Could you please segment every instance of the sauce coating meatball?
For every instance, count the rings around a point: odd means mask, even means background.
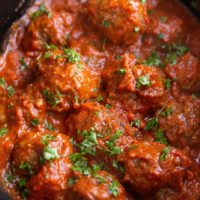
[[[11,160],[12,167],[14,173],[25,181],[23,187],[27,188],[28,192],[29,199],[60,199],[63,194],[64,197],[64,192],[68,187],[67,183],[67,179],[71,177],[71,163],[68,157],[73,153],[73,149],[69,137],[62,134],[58,134],[53,132],[47,133],[40,133],[30,132],[25,135],[17,144],[13,150]],[[19,182],[19,188],[21,183]]]
[[[165,73],[173,80],[177,80],[176,81],[180,86],[183,90],[189,93],[198,92],[200,91],[200,62],[199,58],[195,57],[190,53],[187,53],[181,57],[177,64],[173,65],[167,65],[165,69]]]
[[[164,85],[165,77],[162,71],[157,68],[153,66],[149,66],[141,65],[136,64],[134,56],[124,55],[120,61],[115,61],[112,63],[108,63],[104,69],[102,73],[103,80],[105,84],[106,88],[108,92],[112,97],[117,99],[125,105],[126,104],[128,105],[127,109],[133,111],[134,113],[138,111],[146,111],[150,109],[162,107],[165,103],[167,97],[167,93]],[[116,95],[117,91],[121,95]]]
[[[27,28],[24,38],[23,42],[23,46],[28,50],[33,50],[40,51],[44,49],[46,44],[52,44],[60,46],[66,45],[67,43],[67,34],[69,34],[72,26],[73,24],[73,16],[70,14],[66,12],[60,11],[62,12],[52,12],[48,12],[52,14],[51,15],[45,14],[42,15],[33,19]]]
[[[89,0],[87,3],[87,14],[90,21],[101,30],[103,34],[107,36],[111,41],[115,43],[123,41],[129,42],[129,40],[138,36],[138,32],[143,32],[148,24],[148,18],[146,6],[146,3],[144,3],[139,0],[106,0],[102,1],[96,0]]]
[[[174,187],[180,191],[183,185],[184,179],[191,165],[191,161],[184,153],[179,150],[172,148],[167,147],[164,145],[159,143],[145,142],[139,142],[137,141],[131,145],[123,154],[119,156],[119,160],[125,162],[125,181],[131,184],[132,188],[142,194],[146,192],[152,192],[164,186]]]
[[[93,176],[87,177],[83,177],[75,181],[75,184],[70,189],[68,193],[69,193],[67,199],[72,200],[76,199],[93,200],[127,200],[129,199],[123,187],[119,182],[119,181],[112,176],[112,175],[105,171],[99,171]]]

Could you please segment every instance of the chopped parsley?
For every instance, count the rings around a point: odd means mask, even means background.
[[[119,70],[120,75],[121,74],[125,74],[126,73],[126,69],[122,68],[120,69]]]
[[[167,21],[167,17],[166,16],[162,16],[161,18],[160,16],[160,21],[164,23]]]
[[[165,45],[163,48],[167,49],[168,52],[165,58],[165,62],[166,64],[170,64],[172,66],[177,64],[177,57],[179,57],[183,55],[188,52],[189,48],[188,50],[188,47],[182,44],[173,44],[171,45]]]
[[[53,53],[51,52],[45,52],[43,57],[45,58],[43,59],[48,59],[52,57],[53,55]]]
[[[46,42],[45,46],[47,50],[57,50],[59,48],[57,46],[52,44],[47,44]]]
[[[141,3],[144,4],[146,3],[146,0],[140,0]]]
[[[56,148],[52,148],[48,146],[46,146],[43,151],[43,159],[46,161],[52,160],[60,158],[60,156],[59,156]]]
[[[103,26],[107,28],[109,28],[110,24],[111,23],[107,20],[103,20],[102,23]]]
[[[137,33],[140,31],[140,28],[136,26],[135,28],[134,26],[134,32]]]
[[[106,145],[107,147],[106,151],[110,156],[119,154],[122,151],[120,147],[116,146],[116,143],[117,141],[120,137],[121,136],[123,135],[123,132],[119,130],[118,129],[114,135],[110,137],[108,141],[106,141]]]
[[[10,183],[14,183],[13,182],[15,178],[14,174],[13,176],[12,173],[9,171],[8,170],[5,174],[5,176],[6,180]]]
[[[70,49],[64,49],[64,53],[69,62],[74,63],[72,64],[79,63],[81,61],[81,57],[79,53],[78,54],[75,50],[68,48]]]
[[[167,78],[168,79],[165,79],[164,85],[166,90],[169,90],[171,88],[172,84],[171,81],[172,83],[171,79]]]
[[[170,147],[165,147],[162,151],[160,155],[160,161],[162,161],[166,160],[167,156],[170,152]]]
[[[117,60],[121,60],[122,58],[122,56],[120,55],[116,55],[115,58]]]
[[[8,129],[4,127],[0,129],[0,137],[2,137],[8,133]]]
[[[13,87],[12,86],[8,86],[6,90],[7,90],[9,98],[10,97],[12,97],[14,95],[15,91]]]
[[[48,103],[53,107],[54,107],[62,101],[60,99],[61,95],[59,91],[56,91],[56,94],[55,94],[48,89],[44,89],[46,90],[43,90],[43,95]]]
[[[68,181],[68,186],[73,186],[75,184],[76,180],[77,179],[71,178],[69,178]]]
[[[55,131],[55,129],[52,124],[47,122],[45,125],[45,128],[50,131]]]
[[[170,116],[173,112],[173,108],[171,107],[167,108],[160,114],[165,117],[166,117]]]
[[[80,172],[82,174],[86,175],[90,175],[91,170],[88,165],[87,159],[80,153],[75,153],[70,155],[70,160],[73,164],[72,169],[73,171]]]
[[[115,197],[117,197],[119,193],[119,183],[116,181],[112,181],[112,182],[109,186],[109,192]]]
[[[157,127],[158,125],[158,117],[154,117],[156,118],[150,118],[147,122],[145,129],[146,130],[151,130]]]
[[[82,154],[88,154],[95,155],[96,153],[96,147],[98,144],[97,138],[97,134],[94,130],[94,129],[89,130],[91,131],[84,131],[79,133],[84,139],[81,143],[77,145],[79,148]]]
[[[149,79],[149,75],[145,75],[143,76],[142,76],[137,79],[136,88],[139,89],[140,89],[141,86],[147,86],[147,87],[151,86],[151,81]]]
[[[18,185],[20,189],[24,187],[25,187],[26,183],[26,180],[24,179],[20,179],[18,183]]]
[[[24,57],[21,57],[20,60],[21,69],[22,71],[28,67],[28,64],[26,62]]]
[[[122,175],[125,171],[124,167],[121,166],[118,161],[114,160],[113,159],[112,165],[115,169],[119,170],[121,174],[122,172]]]
[[[111,106],[110,104],[106,104],[105,106],[108,110],[109,108],[110,110]]]
[[[158,35],[158,39],[164,39],[165,35],[163,33],[159,33]]]
[[[32,168],[30,164],[28,163],[22,162],[19,167],[20,169],[25,170],[29,172],[29,174],[33,174]]]
[[[157,132],[156,130],[155,137],[154,141],[157,142],[161,143],[162,144],[168,145],[167,138],[165,136],[163,129],[159,129]]]
[[[42,136],[41,140],[44,145],[48,145],[49,143],[50,142],[56,139],[56,136],[49,134],[45,134],[47,135]]]
[[[39,122],[40,121],[36,118],[32,120],[31,121],[31,125],[35,127],[38,126]]]
[[[6,84],[6,82],[4,78],[2,78],[4,77],[0,78],[0,86],[3,88],[5,88]]]
[[[98,184],[102,184],[106,182],[107,181],[103,178],[105,177],[102,177],[102,176],[98,174],[94,174],[93,176],[97,179],[98,183]]]
[[[143,64],[146,64],[144,65],[150,66],[161,67],[162,64],[160,56],[154,51],[153,51],[149,57],[144,61],[143,60]]]
[[[41,4],[38,9],[38,10],[34,12],[31,14],[31,18],[34,20],[40,16],[46,14],[47,14],[50,19],[52,15],[52,13],[51,12],[47,10],[46,6],[43,4]]]
[[[100,94],[96,99],[97,102],[103,101],[104,99],[102,95]]]
[[[131,121],[131,125],[130,123],[131,127],[136,126],[138,128],[140,128],[141,123],[139,119],[135,119],[137,120]]]

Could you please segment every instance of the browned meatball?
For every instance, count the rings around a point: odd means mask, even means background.
[[[192,93],[192,92],[196,92],[200,91],[200,62],[199,58],[192,56],[189,52],[182,57],[180,59],[178,63],[174,65],[167,65],[165,69],[165,72],[171,79],[176,80],[176,81],[184,91]]]
[[[123,0],[106,0],[102,1],[96,0],[89,0],[87,3],[87,14],[91,22],[100,29],[103,33],[105,35],[114,43],[123,41],[127,42],[131,39],[136,37],[138,34],[138,32],[143,32],[145,29],[148,22],[148,17],[146,7],[146,3],[143,3],[139,0],[129,0],[131,1]]]
[[[62,134],[57,134],[52,132],[43,134],[41,133],[30,132],[25,135],[17,144],[13,150],[11,160],[12,160],[13,172],[14,173],[24,179],[20,180],[26,180],[26,184],[22,187],[27,188],[28,192],[28,199],[61,199],[62,194],[64,196],[65,191],[68,186],[67,181],[71,174],[71,163],[68,157],[73,153],[73,149],[69,137]]]
[[[200,198],[200,192],[199,181],[200,181],[198,177],[197,179],[193,179],[190,181],[186,182],[184,186],[182,191],[176,191],[175,189],[171,188],[164,188],[156,192],[154,199],[159,200],[167,200],[165,199],[172,200],[196,200]]]
[[[134,112],[138,111],[142,112],[149,109],[162,107],[165,104],[167,95],[164,84],[165,78],[164,80],[164,75],[161,70],[155,67],[151,67],[143,65],[136,65],[133,57],[128,55],[124,55],[121,61],[116,61],[107,64],[102,73],[103,80],[105,84],[107,92],[114,98],[118,99],[123,105],[127,107],[126,109]]]
[[[161,40],[165,42],[171,43],[172,42],[177,42],[177,41],[179,38],[179,36],[182,31],[182,25],[183,23],[181,19],[170,13],[170,16],[168,12],[160,10],[158,12],[157,10],[153,12],[150,17],[150,22],[151,26],[148,26],[148,28],[147,33],[154,36]]]
[[[148,9],[149,7],[151,9],[156,7],[157,5],[158,7],[158,3],[159,4],[161,0],[149,0],[145,1],[147,2]]]
[[[39,87],[34,85],[30,84],[27,88],[24,93],[16,94],[13,98],[12,105],[10,109],[8,110],[9,114],[10,117],[13,124],[16,125],[16,133],[18,133],[21,137],[21,132],[20,130],[23,126],[23,129],[27,129],[30,127],[39,129],[42,126],[45,119],[46,113],[46,107],[45,102],[41,93],[40,92]]]
[[[166,115],[166,114],[160,116],[159,119],[159,124],[161,128],[163,128],[168,139],[171,144],[184,148],[188,146],[195,148],[199,146],[200,132],[200,100],[198,99],[194,99],[191,97],[186,97],[186,98],[178,102],[174,101],[170,101],[167,105],[167,106],[165,110],[171,111]]]
[[[142,142],[136,142],[131,145],[120,157],[119,155],[119,160],[125,162],[125,179],[132,187],[135,190],[142,194],[156,190],[165,186],[173,187],[179,190],[182,188],[184,179],[190,166],[191,166],[191,162],[189,158],[181,151],[171,147],[167,147],[159,143],[140,141]]]
[[[134,135],[134,131],[130,126],[127,120],[124,116],[123,114],[111,107],[112,108],[107,108],[99,103],[91,102],[90,103],[86,103],[82,105],[81,106],[77,111],[70,115],[66,122],[66,124],[70,133],[77,134],[78,129],[80,131],[89,130],[92,128],[96,131],[102,134],[102,136],[111,135],[115,134],[117,130],[118,131],[122,131],[127,135]]]
[[[80,55],[75,50],[71,49],[64,49],[64,51],[59,50],[49,51],[51,56],[47,58],[44,57],[40,62],[39,65],[40,76],[37,83],[41,86],[43,96],[46,100],[48,105],[48,109],[59,112],[63,111],[67,111],[74,105],[78,104],[83,101],[88,99],[97,97],[100,83],[100,77],[82,62]],[[58,59],[53,59],[59,55]]]
[[[27,28],[24,38],[23,42],[23,46],[28,50],[43,50],[45,46],[45,44],[52,44],[61,46],[66,45],[67,41],[67,35],[70,31],[73,24],[73,17],[72,15],[68,13],[63,11],[59,12],[48,12],[52,14],[44,14],[31,20],[31,21]]]
[[[117,166],[115,165],[116,161],[116,156],[127,146],[133,141],[133,137],[136,133],[136,130],[131,127],[123,115],[120,110],[116,110],[112,107],[109,109],[104,106],[97,103],[86,103],[81,106],[79,110],[74,113],[70,115],[66,122],[66,125],[69,131],[67,132],[73,133],[74,138],[76,142],[77,148],[80,152],[84,154],[91,159],[93,155],[92,160],[100,163],[104,163],[105,166],[112,171],[112,174],[115,174],[118,178],[122,179],[123,170],[117,162]]]
[[[112,175],[105,171],[99,171],[98,173],[93,175],[94,176],[87,177],[83,177],[77,180],[68,193],[68,200],[82,199],[83,200],[127,200],[129,199],[126,194],[125,190],[121,184],[119,183],[117,179],[112,176]]]
[[[64,157],[68,156],[72,151],[72,148],[69,142],[69,138],[66,136],[61,134],[53,133],[55,132],[47,133],[33,132],[29,132],[25,134],[24,135],[15,146],[12,153],[11,157],[11,161],[12,165],[13,166],[15,171],[18,175],[23,176],[29,175],[30,176],[39,172],[42,166],[46,161],[50,160],[52,159],[49,159],[45,158],[49,156],[51,157],[55,156],[55,158]]]

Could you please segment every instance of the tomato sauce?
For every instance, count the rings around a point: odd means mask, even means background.
[[[154,200],[200,200],[200,97],[200,25],[196,18],[178,1],[146,0],[89,0],[85,1],[75,0],[45,0],[35,2],[22,18],[13,24],[4,51],[0,56],[0,178],[2,186],[14,200],[26,199],[35,200],[74,200],[78,199],[91,200],[131,200],[135,199]]]

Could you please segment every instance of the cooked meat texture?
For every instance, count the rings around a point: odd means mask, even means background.
[[[200,90],[200,59],[194,56],[190,53],[186,53],[186,54],[182,56],[178,62],[174,65],[172,65],[168,64],[165,69],[165,72],[171,79],[176,81],[180,86],[183,91],[190,93],[199,92]]]
[[[183,30],[183,21],[175,15],[170,14],[170,15],[166,12],[168,11],[156,10],[154,11],[153,11],[149,18],[150,18],[150,22],[151,26],[148,26],[148,30],[146,31],[147,35],[151,35],[156,38],[160,39],[161,41],[169,43],[176,42],[180,40],[180,36]]]
[[[46,107],[45,102],[38,88],[31,84],[26,88],[27,89],[23,92],[17,93],[12,98],[11,107],[8,111],[9,116],[12,124],[16,127],[16,133],[21,137],[22,132],[21,129],[23,126],[23,129],[35,128],[38,129],[42,126],[43,126],[43,122],[45,118],[46,114]],[[36,124],[32,124],[36,119]]]
[[[83,177],[77,180],[76,181],[74,185],[70,188],[67,197],[67,199],[72,200],[76,199],[93,200],[127,200],[129,199],[126,194],[125,190],[118,180],[112,176],[112,175],[105,171],[99,171],[93,176]]]
[[[23,45],[25,49],[31,51],[29,50],[39,51],[44,50],[46,44],[52,44],[60,46],[66,45],[67,43],[67,34],[69,34],[72,26],[73,24],[73,16],[69,13],[63,11],[59,12],[54,12],[52,10],[50,15],[46,14],[44,14],[35,18],[31,20],[30,24],[27,26],[23,41]]]
[[[100,84],[100,77],[91,70],[86,64],[82,62],[79,54],[75,50],[71,49],[65,49],[70,55],[71,57],[67,60],[61,56],[65,53],[59,50],[53,51],[50,58],[47,59],[43,58],[39,64],[39,71],[40,75],[37,83],[41,88],[43,97],[47,101],[48,108],[46,109],[58,112],[67,111],[73,107],[73,105],[77,104],[88,99],[97,97]],[[59,55],[60,57],[55,61],[55,57]]]
[[[141,2],[140,0],[126,1],[128,0],[106,0],[102,1],[96,0],[89,0],[86,5],[86,12],[89,19],[92,23],[95,26],[106,36],[114,43],[121,42],[128,42],[133,39],[137,38],[138,32],[142,32],[145,30],[148,23],[148,16],[147,11],[146,4]]]
[[[66,136],[62,134],[58,134],[53,132],[48,133],[32,132],[28,132],[22,137],[16,145],[12,152],[11,161],[12,164],[17,174],[21,176],[31,175],[35,174],[39,172],[45,160],[43,158],[45,154],[44,154],[48,148],[56,150],[56,154],[61,155],[57,157],[65,157],[69,155],[72,151],[72,148],[69,142],[69,138]],[[28,171],[23,169],[23,164],[29,164]],[[31,174],[29,173],[31,170]]]
[[[30,132],[25,135],[16,145],[12,152],[11,163],[14,169],[13,173],[15,173],[19,176],[27,181],[26,186],[29,192],[29,199],[55,199],[64,193],[67,187],[67,180],[70,176],[71,172],[71,163],[69,157],[73,152],[72,146],[70,142],[70,138],[62,134],[51,132],[50,133]]]
[[[169,151],[165,148],[169,148],[162,144],[154,142],[142,141],[137,141],[132,144],[123,154],[118,157],[120,161],[124,162],[125,166],[125,176],[124,180],[130,184],[133,190],[135,190],[143,195],[143,194],[155,191],[165,186],[170,187],[176,188],[178,190],[182,190],[184,180],[189,170],[191,165],[191,161],[183,152],[179,150],[174,148],[170,148]]]
[[[103,136],[110,135],[110,136],[116,133],[116,131],[121,131],[125,133],[123,134],[130,135],[134,135],[135,130],[131,128],[130,124],[128,122],[123,116],[122,114],[118,113],[115,109],[111,108],[107,108],[104,106],[98,103],[92,102],[87,102],[89,103],[82,104],[80,108],[77,111],[70,115],[66,122],[66,126],[67,126],[70,133],[77,134],[77,131],[81,131],[93,129],[97,132],[101,134]]]
[[[127,105],[127,109],[133,111],[134,113],[138,111],[142,112],[146,112],[152,109],[161,107],[165,104],[167,97],[167,93],[164,84],[165,80],[163,72],[159,69],[155,67],[151,66],[139,65],[135,64],[135,60],[133,56],[124,55],[121,61],[114,61],[114,63],[108,63],[104,69],[102,73],[103,80],[107,91],[112,97],[117,99],[125,105]]]

